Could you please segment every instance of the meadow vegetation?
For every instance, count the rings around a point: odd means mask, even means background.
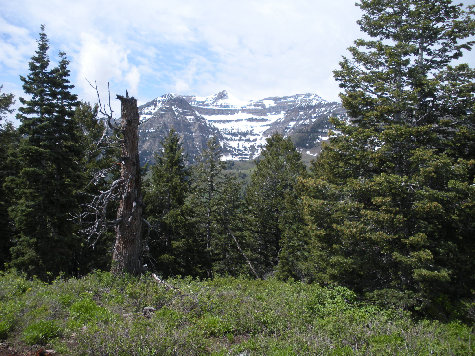
[[[108,272],[95,272],[81,278],[57,279],[50,283],[27,279],[13,271],[0,275],[0,337],[11,347],[17,350],[34,350],[42,346],[61,355],[374,355],[472,355],[475,348],[472,327],[456,322],[416,319],[408,312],[398,309],[385,309],[360,301],[351,290],[338,286],[322,287],[316,284],[307,284],[295,281],[284,282],[274,279],[264,280],[230,277],[217,277],[212,280],[198,280],[190,278],[172,278],[166,281],[173,289],[154,280],[151,275],[118,277]]]

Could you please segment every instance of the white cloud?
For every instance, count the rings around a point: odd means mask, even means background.
[[[131,95],[136,97],[138,93],[138,88],[140,80],[140,73],[138,68],[134,65],[132,65],[129,70],[127,74],[125,75],[125,79],[128,84],[128,90]]]
[[[33,54],[32,43],[41,23],[46,24],[46,31],[55,48],[65,50],[69,55],[76,85],[87,100],[94,100],[95,96],[85,78],[104,87],[108,81],[119,91],[127,89],[137,97],[150,99],[171,90],[206,95],[225,89],[239,97],[292,94],[298,92],[315,92],[328,99],[337,99],[338,89],[331,76],[345,50],[358,35],[355,22],[359,15],[359,10],[346,0],[319,1],[311,0],[247,0],[233,1],[211,0],[183,0],[176,2],[161,0],[135,2],[123,0],[91,0],[75,1],[53,0],[18,0],[3,3],[4,23],[0,22],[0,27],[12,26],[23,30],[19,40],[0,47],[0,63],[11,70],[16,70],[20,67],[27,68],[27,59]],[[15,58],[16,64],[7,62],[7,58]],[[31,43],[25,48],[19,43]]]
[[[30,36],[29,32],[26,28],[8,23],[4,18],[0,17],[0,65],[2,69],[11,72],[25,71],[24,65],[26,56],[32,56],[36,47],[34,39]]]
[[[131,93],[136,95],[140,79],[140,74],[138,68],[134,65],[129,64],[128,57],[130,51],[110,38],[101,38],[101,35],[93,35],[89,33],[81,33],[81,45],[77,60],[78,66],[77,73],[77,81],[78,85],[82,91],[82,95],[89,100],[94,100],[96,96],[95,90],[91,87],[90,83],[96,83],[101,95],[106,96],[107,83],[110,83],[113,87],[124,80],[128,85],[128,87],[121,90],[129,89]]]
[[[186,65],[182,70],[173,75],[174,85],[173,89],[176,93],[185,94],[196,94],[195,90],[203,83],[207,83],[213,80],[213,73],[214,67],[213,63],[204,57],[197,55],[191,58],[190,58]],[[214,92],[215,88],[211,91]]]

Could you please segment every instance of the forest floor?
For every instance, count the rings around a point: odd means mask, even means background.
[[[36,280],[29,280],[14,273],[0,273],[0,355],[243,355],[473,355],[475,344],[472,326],[456,321],[445,323],[434,320],[418,320],[406,311],[384,308],[361,302],[353,292],[343,287],[322,287],[316,284],[225,277],[201,281],[189,278],[176,278],[158,282],[149,274],[136,278],[128,276],[117,277],[107,272],[96,272],[82,278],[58,279],[49,284]]]

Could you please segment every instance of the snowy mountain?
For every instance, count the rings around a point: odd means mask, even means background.
[[[140,149],[143,163],[150,160],[154,152],[160,149],[160,142],[170,128],[174,128],[183,138],[184,149],[192,160],[205,145],[208,138],[214,135],[218,137],[223,147],[225,160],[244,160],[256,158],[265,142],[267,137],[276,132],[291,137],[299,150],[304,154],[316,156],[320,149],[321,142],[327,138],[330,126],[329,118],[333,116],[341,117],[346,115],[340,103],[326,101],[315,94],[299,94],[281,97],[269,97],[264,99],[241,102],[229,96],[225,90],[208,97],[183,96],[167,94],[139,107],[139,113],[143,122],[140,128]]]

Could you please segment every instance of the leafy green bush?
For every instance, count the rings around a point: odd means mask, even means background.
[[[93,322],[105,321],[110,319],[111,315],[106,308],[98,306],[92,299],[86,297],[77,301],[70,306],[72,307],[69,308],[71,319],[81,324],[85,324],[92,321]]]
[[[95,272],[82,278],[59,279],[50,284],[27,280],[13,273],[0,275],[0,285],[13,292],[12,298],[5,295],[0,300],[0,334],[8,343],[43,344],[49,343],[59,353],[69,355],[239,355],[312,355],[316,354],[335,355],[398,354],[402,355],[435,354],[472,355],[475,345],[471,327],[459,322],[447,323],[423,320],[414,320],[408,312],[360,302],[350,289],[339,287],[324,287],[292,281],[284,282],[273,279],[263,281],[223,277],[202,281],[186,278],[174,278],[166,281],[177,289],[172,289],[157,283],[148,275],[139,278],[115,276],[107,272]],[[155,312],[144,316],[143,307],[153,307]]]
[[[21,307],[19,303],[14,300],[10,300],[6,301],[0,302],[0,339],[7,339],[8,335],[13,329],[18,314]]]
[[[233,328],[230,322],[224,319],[219,316],[210,314],[205,314],[198,322],[198,327],[200,327],[204,334],[208,336],[224,336],[224,335],[232,332]]]
[[[28,345],[40,344],[44,345],[54,338],[61,336],[61,329],[57,321],[53,320],[42,320],[31,324],[26,327],[22,334],[23,339]]]
[[[13,271],[7,272],[0,272],[0,300],[10,299],[11,298],[20,296],[29,291],[33,288],[42,283],[36,280],[34,281],[27,280],[24,275],[20,275]]]

